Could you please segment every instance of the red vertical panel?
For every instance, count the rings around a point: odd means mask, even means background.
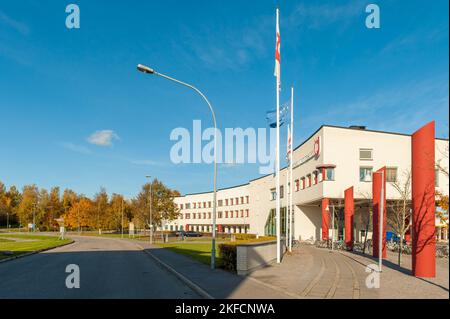
[[[222,233],[222,225],[219,224],[218,227],[218,233]]]
[[[322,240],[328,240],[329,238],[328,234],[329,232],[329,209],[328,211],[329,199],[327,198],[323,198],[322,201]]]
[[[413,227],[412,240],[412,267],[413,275],[419,277],[435,277],[435,255],[436,251],[435,234],[435,135],[435,121],[426,124],[412,135],[412,223]]]
[[[372,188],[373,203],[373,231],[372,235],[373,253],[373,257],[379,257],[379,206],[381,202],[381,194],[382,184],[386,195],[386,168],[384,167],[373,173],[372,181],[373,189]],[[385,194],[383,204],[383,228],[382,235],[383,233],[382,250],[382,258],[386,258],[386,196]],[[384,179],[382,176],[381,172],[383,172]]]
[[[345,211],[344,215],[345,223],[345,243],[348,248],[353,248],[353,240],[354,242],[353,233],[354,211],[354,194],[353,187],[351,187],[344,191],[345,197],[344,201],[345,205]]]
[[[189,231],[189,224],[186,224],[185,229],[187,231]]]

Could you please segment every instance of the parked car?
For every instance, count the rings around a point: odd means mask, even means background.
[[[192,231],[180,231],[176,233],[176,236],[187,237],[199,237],[204,236],[201,233]]]

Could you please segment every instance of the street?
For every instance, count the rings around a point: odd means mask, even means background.
[[[0,299],[11,298],[30,298],[34,299],[47,298],[87,298],[169,298],[184,299],[200,298],[197,294],[172,275],[157,265],[154,261],[132,242],[118,239],[77,236],[71,236],[75,241],[75,243],[37,254],[2,263],[0,263]],[[68,264],[78,265],[80,270],[80,288],[74,288],[70,289],[66,287],[66,278],[71,274],[65,272]]]

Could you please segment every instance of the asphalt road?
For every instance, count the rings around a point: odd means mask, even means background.
[[[75,243],[48,251],[10,261],[0,263],[0,299],[13,298],[31,298],[35,299],[46,298],[91,298],[168,298],[185,299],[200,298],[197,294],[175,277],[157,264],[136,245],[126,240],[90,237],[81,237],[73,236]],[[80,270],[80,288],[74,288],[70,289],[66,287],[66,277],[71,274],[65,272],[68,264],[78,265]]]

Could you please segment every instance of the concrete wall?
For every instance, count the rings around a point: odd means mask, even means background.
[[[246,275],[252,271],[265,266],[276,260],[276,241],[271,241],[269,242],[251,243],[239,245],[237,247],[237,263],[236,267],[238,275]],[[285,246],[284,241],[281,241],[282,253],[283,255],[286,250]]]

